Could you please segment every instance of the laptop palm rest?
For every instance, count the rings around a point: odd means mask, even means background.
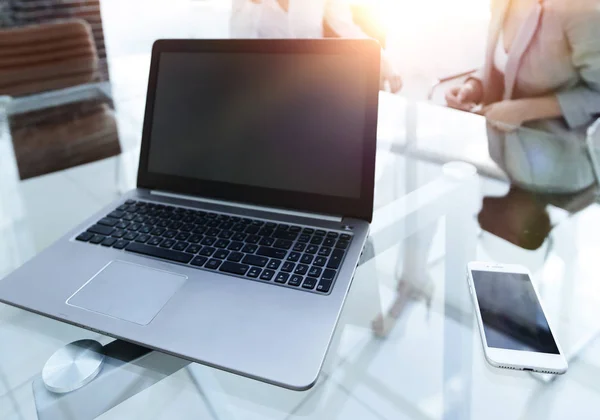
[[[67,300],[67,304],[80,308],[141,325],[147,325],[186,281],[188,277],[183,275],[151,268],[136,264],[122,261],[114,260],[99,271],[81,288]]]

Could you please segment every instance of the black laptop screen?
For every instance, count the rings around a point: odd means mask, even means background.
[[[348,54],[320,54],[196,52],[164,52],[160,55],[150,136],[148,167],[150,172],[201,180],[348,198],[360,198],[361,191],[365,121],[367,65]]]

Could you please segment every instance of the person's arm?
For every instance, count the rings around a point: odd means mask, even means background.
[[[600,113],[600,5],[597,0],[571,0],[564,2],[560,11],[563,17],[563,28],[571,48],[571,59],[581,78],[581,83],[574,88],[558,92],[556,96],[564,117],[570,127],[574,128],[590,124]]]
[[[506,100],[494,103],[484,107],[480,112],[483,115],[493,124],[498,123],[505,124],[497,127],[509,130],[528,121],[553,118],[564,116],[558,99],[556,95],[549,95],[544,97],[519,99],[513,100]]]

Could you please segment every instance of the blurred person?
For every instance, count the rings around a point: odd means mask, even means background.
[[[584,143],[586,129],[600,114],[600,0],[492,0],[492,12],[485,63],[482,71],[469,78],[463,85],[451,88],[446,94],[446,101],[452,108],[483,114],[493,128],[488,130],[491,156],[507,173],[513,182],[526,187],[555,193],[572,192],[584,189],[595,181]],[[513,130],[521,124],[534,130]],[[502,134],[501,131],[512,131],[512,135]]]
[[[359,26],[354,23],[351,9],[346,0],[233,0],[230,24],[230,34],[232,38],[324,38],[324,27],[330,28],[338,37],[351,38],[367,38],[368,36]],[[401,89],[402,85],[401,78],[382,49],[381,72],[381,88],[384,89],[387,82],[391,91],[395,93]]]

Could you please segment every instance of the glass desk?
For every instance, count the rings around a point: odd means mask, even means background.
[[[486,125],[482,118],[424,104],[413,104],[395,96],[381,94],[374,219],[371,237],[356,275],[317,386],[305,392],[290,391],[155,352],[126,356],[124,346],[107,359],[98,377],[75,392],[60,395],[49,393],[39,379],[46,360],[65,344],[88,337],[110,347],[111,338],[0,304],[0,419],[164,418],[241,419],[531,419],[596,418],[600,399],[600,341],[594,340],[598,324],[600,290],[595,262],[600,252],[599,209],[595,199],[575,211],[549,203],[546,208],[551,226],[534,247],[515,240],[508,232],[515,227],[507,223],[490,227],[486,216],[502,221],[494,209],[495,199],[507,195],[510,187],[486,154]],[[72,227],[134,184],[141,120],[123,114],[129,107],[136,116],[144,102],[138,98],[115,107],[123,155],[19,182],[3,148],[0,184],[0,276],[10,272]],[[579,353],[564,376],[545,377],[493,368],[485,363],[465,280],[465,263],[475,259],[528,265],[556,327],[558,338],[565,351]],[[474,167],[456,160],[472,162],[482,175],[476,175]]]

